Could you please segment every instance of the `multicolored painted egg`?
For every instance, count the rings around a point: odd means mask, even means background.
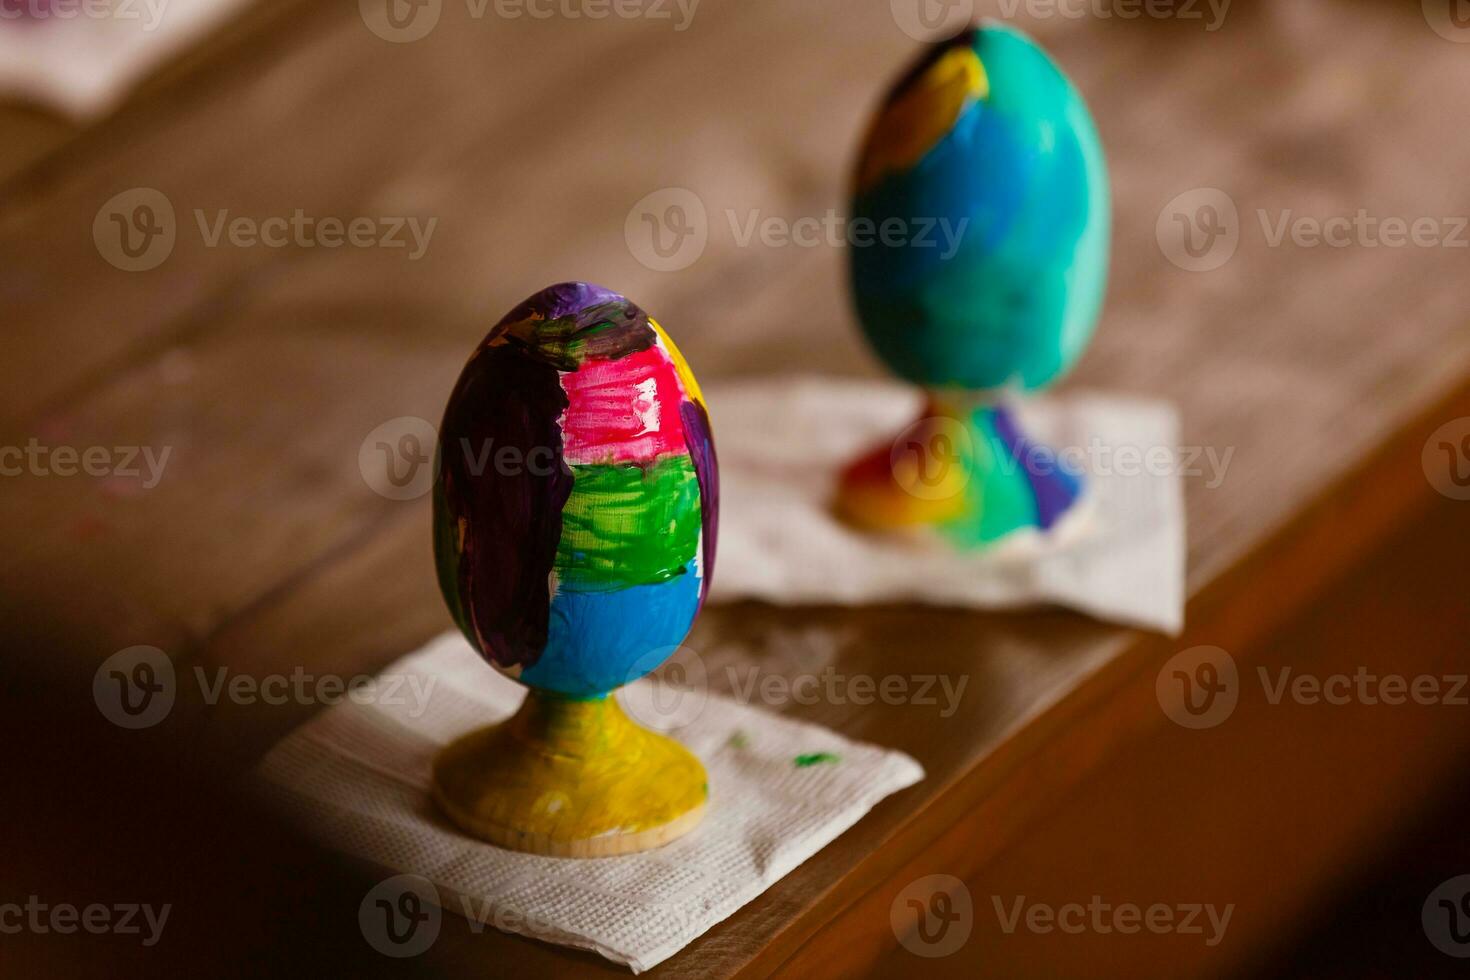
[[[989,21],[928,49],[891,89],[864,141],[857,168],[852,204],[854,232],[864,228],[866,243],[849,248],[852,292],[861,323],[875,350],[898,375],[925,387],[977,390],[1042,387],[1068,370],[1085,349],[1098,319],[1107,277],[1110,229],[1110,190],[1102,145],[1083,97],[1043,49],[1022,31]]]
[[[518,305],[493,328],[466,365],[450,397],[440,429],[434,507],[435,553],[441,590],[461,631],[493,666],[534,689],[570,698],[597,698],[657,667],[685,637],[707,591],[715,555],[718,490],[717,466],[708,414],[695,378],[667,333],[637,305],[613,291],[580,281],[550,286]]]

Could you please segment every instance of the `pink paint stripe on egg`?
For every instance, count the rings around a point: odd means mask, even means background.
[[[563,418],[563,452],[567,463],[580,464],[652,460],[665,455],[687,452],[680,407],[684,397],[674,364],[662,347],[654,347],[614,360],[589,360],[574,372],[562,373],[561,382],[570,402]]]

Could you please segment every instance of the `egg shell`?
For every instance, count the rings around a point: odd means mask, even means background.
[[[449,400],[439,434],[433,521],[438,580],[451,613],[466,637],[499,670],[538,690],[575,698],[599,697],[657,667],[682,642],[707,592],[715,551],[718,498],[717,465],[707,410],[691,370],[665,331],[637,305],[604,287],[574,282],[551,286],[521,303],[493,328],[467,363]]]
[[[848,249],[852,290],[860,321],[873,348],[895,373],[914,383],[935,389],[1040,388],[1069,370],[1090,341],[1100,311],[1109,265],[1110,193],[1103,149],[1087,106],[1074,85],[1035,41],[1008,25],[988,23],[928,49],[890,91],[871,126],[858,161],[852,204],[854,246]]]

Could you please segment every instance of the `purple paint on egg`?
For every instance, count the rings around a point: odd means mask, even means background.
[[[703,578],[700,596],[701,609],[707,596],[714,569],[717,545],[719,490],[718,469],[709,417],[704,405],[696,401],[688,401],[680,405],[688,449],[693,461],[703,503],[702,512],[703,542],[702,546]]]

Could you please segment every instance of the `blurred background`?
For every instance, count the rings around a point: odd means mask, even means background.
[[[837,243],[772,243],[746,228],[842,214],[853,152],[880,93],[923,44],[983,15],[1016,24],[1044,43],[1088,99],[1110,159],[1115,215],[1113,276],[1097,340],[1068,384],[1167,399],[1181,406],[1188,444],[1235,450],[1220,485],[1188,480],[1190,617],[1263,624],[1230,649],[1242,663],[1453,678],[1470,670],[1464,546],[1470,527],[1470,331],[1466,328],[1470,198],[1470,3],[1351,0],[819,0],[0,0],[0,446],[103,446],[97,474],[46,480],[36,464],[0,479],[0,634],[5,638],[2,903],[154,903],[174,908],[154,946],[118,932],[11,930],[0,913],[0,973],[14,977],[402,973],[606,972],[599,960],[514,939],[487,965],[478,937],[391,962],[364,943],[354,909],[376,875],[310,845],[239,800],[231,782],[317,705],[180,704],[164,723],[122,736],[92,695],[99,663],[141,643],[207,669],[371,671],[447,626],[428,559],[425,501],[401,505],[365,483],[357,450],[376,427],[404,417],[436,418],[467,352],[503,310],[548,282],[577,278],[609,283],[658,315],[705,381],[765,373],[881,374],[852,323]],[[1203,885],[1170,901],[1249,895],[1258,903],[1218,952],[1199,956],[1057,935],[992,938],[948,959],[916,961],[889,935],[874,974],[1427,977],[1462,975],[1470,933],[1437,936],[1425,897],[1470,868],[1465,771],[1470,709],[1446,698],[1432,705],[1261,705],[1209,751],[1160,717],[986,872],[1016,893],[1066,881],[1073,895],[1167,879],[1111,871],[1198,850]],[[935,617],[939,632],[994,629],[1045,654],[1104,627],[1022,617],[974,622]],[[790,625],[798,619],[750,609],[706,617],[705,638],[720,637],[738,615]],[[717,942],[739,948],[745,920],[734,919]],[[931,621],[917,611],[901,621],[913,636]]]

